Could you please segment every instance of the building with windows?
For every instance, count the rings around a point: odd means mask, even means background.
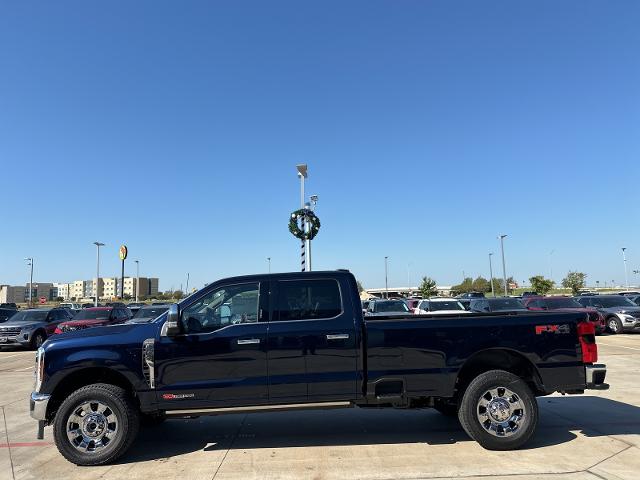
[[[25,300],[25,286],[20,286],[0,285],[0,303],[23,303]],[[27,287],[26,292],[28,298],[28,289]]]

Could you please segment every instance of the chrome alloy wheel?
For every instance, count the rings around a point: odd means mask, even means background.
[[[118,420],[115,414],[111,408],[105,404],[96,400],[92,400],[83,403],[73,410],[69,416],[66,423],[67,427],[67,437],[70,443],[78,450],[84,453],[88,452],[90,453],[99,451],[105,448],[119,435]]]
[[[618,333],[618,322],[616,319],[612,318],[608,321],[608,324],[609,328],[612,333]]]
[[[526,420],[526,413],[523,402],[517,394],[510,390],[504,387],[497,387],[487,391],[478,399],[476,412],[479,422],[488,433],[497,437],[508,437],[514,435]]]

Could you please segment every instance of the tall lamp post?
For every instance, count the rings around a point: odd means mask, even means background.
[[[28,266],[30,266],[30,273],[29,292],[29,307],[32,307],[32,293],[33,275],[33,271],[34,261],[32,257],[25,258],[25,260],[28,261]]]
[[[270,275],[271,271],[271,257],[267,257],[268,265],[268,272]]]
[[[105,244],[100,242],[93,242],[94,246],[95,244],[97,248],[97,267],[96,288],[94,294],[95,297],[94,306],[98,306],[99,284],[99,280],[100,276],[99,272],[100,264],[100,248],[101,246],[105,246]]]
[[[296,167],[298,176],[300,180],[300,191],[301,209],[305,209],[305,189],[304,191],[305,180],[308,175],[308,171],[307,164],[297,164]],[[306,253],[306,249],[307,243],[305,240],[301,240],[301,271],[307,271]],[[307,232],[307,224],[305,219],[303,226],[303,231]]]
[[[488,253],[489,257],[490,275],[490,279],[492,296],[495,298],[496,297],[493,279],[492,264],[492,257],[493,253]]]
[[[508,294],[508,290],[506,272],[505,260],[504,251],[504,238],[508,237],[507,236],[506,234],[501,234],[499,237],[501,244],[502,266],[503,270],[504,292],[505,296],[509,295]]]
[[[626,252],[626,247],[622,247],[622,252],[624,265],[625,273],[625,282],[627,291],[629,289],[629,285],[628,274],[626,257],[625,250]]]
[[[139,260],[134,260],[134,261],[136,265],[136,276],[135,295],[135,300],[136,304],[138,302],[139,294]]]
[[[384,257],[385,261],[385,295],[387,299],[389,298],[388,287],[388,256],[386,256]]]

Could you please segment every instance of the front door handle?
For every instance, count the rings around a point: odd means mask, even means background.
[[[258,338],[253,338],[249,339],[238,339],[237,342],[238,345],[245,345],[254,344],[258,344],[260,343],[260,339]]]
[[[349,338],[349,334],[327,334],[326,337],[327,340],[336,340],[347,339]]]

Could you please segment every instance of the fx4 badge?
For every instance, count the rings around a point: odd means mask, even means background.
[[[567,324],[563,324],[561,325],[539,325],[535,326],[535,331],[536,335],[540,335],[546,332],[548,333],[561,334],[570,334],[570,326]]]
[[[162,395],[163,400],[172,400],[190,398],[194,398],[195,394],[191,393],[179,394],[167,393]]]

